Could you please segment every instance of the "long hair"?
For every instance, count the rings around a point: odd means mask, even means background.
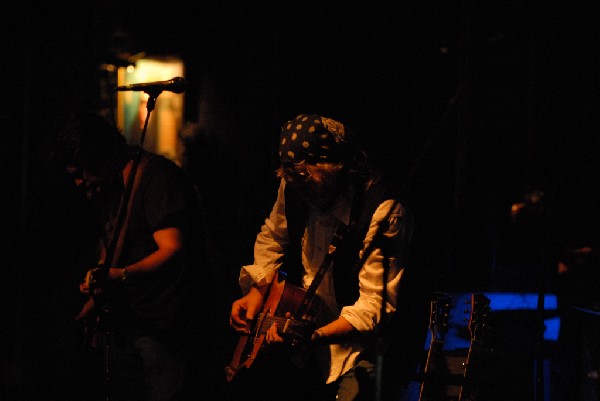
[[[127,157],[128,149],[125,139],[118,129],[112,126],[100,115],[92,112],[76,112],[68,116],[62,128],[52,139],[50,143],[51,160],[57,166],[63,167],[70,165],[85,169],[96,175],[107,175],[122,168],[124,161]]]

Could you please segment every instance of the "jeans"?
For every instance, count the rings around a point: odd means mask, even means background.
[[[351,369],[342,376],[339,380],[336,401],[359,401],[375,400],[375,381],[376,367],[374,363],[366,360],[361,360]]]
[[[186,369],[186,364],[181,351],[155,337],[149,336],[135,336],[128,346],[115,346],[111,363],[112,368],[111,383],[111,401],[184,401],[184,385]]]
[[[338,382],[336,401],[372,401],[378,398],[383,400],[402,401],[416,400],[415,395],[415,390],[407,385],[388,381],[378,384],[382,387],[377,388],[376,375],[376,364],[366,360],[360,360],[357,365],[341,377]],[[417,399],[419,387],[417,385],[416,392]]]

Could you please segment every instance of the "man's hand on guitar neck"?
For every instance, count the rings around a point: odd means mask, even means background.
[[[99,278],[100,270],[99,266],[91,269],[87,272],[83,282],[79,284],[79,291],[84,294],[89,295],[94,295],[101,294],[103,290],[104,285],[106,285],[102,283],[103,280]],[[112,268],[112,267],[108,270],[106,280],[117,281],[123,282],[127,277],[127,268]]]
[[[264,295],[269,287],[266,286],[262,287],[252,286],[247,294],[233,303],[230,315],[230,326],[237,332],[245,334],[250,334],[250,326],[255,316],[260,312],[264,302]]]
[[[74,320],[80,321],[88,317],[94,309],[95,303],[91,292],[94,291],[94,295],[101,294],[103,290],[101,285],[98,284],[96,275],[99,271],[99,266],[88,270],[82,283],[79,284],[79,291],[83,294],[90,295],[90,296]],[[110,268],[108,274],[108,279],[114,280],[119,278],[123,280],[123,273],[124,269]]]

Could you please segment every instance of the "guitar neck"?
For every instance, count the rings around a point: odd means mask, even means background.
[[[479,391],[478,386],[480,386],[479,380],[482,376],[482,363],[486,347],[485,343],[489,326],[487,321],[490,309],[489,307],[490,301],[484,294],[473,294],[471,302],[472,306],[472,311],[469,326],[471,334],[470,344],[468,353],[464,368],[463,379],[463,384],[460,390],[458,401],[473,401],[477,400]]]
[[[447,294],[443,293],[436,293],[431,301],[430,318],[431,342],[430,340],[429,349],[425,366],[423,370],[423,378],[420,388],[419,401],[442,400],[445,393],[445,381],[449,372],[445,356],[443,352],[444,338],[447,331],[447,325],[451,300]]]
[[[276,325],[278,333],[283,333],[288,328],[290,324],[293,324],[293,320],[288,318],[270,315],[263,312],[258,317],[259,321],[261,322],[259,330],[257,334],[265,334],[272,326],[274,324]]]
[[[446,364],[446,360],[443,354],[443,348],[444,342],[439,339],[432,339],[430,343],[426,364],[423,371],[424,373],[420,388],[419,398],[418,401],[425,401],[442,399],[443,394],[445,394],[445,385],[443,378],[448,372]]]
[[[436,339],[431,340],[426,363],[424,370],[424,373],[427,374],[440,371],[443,365],[439,362],[446,360],[445,359],[442,352],[444,343],[444,341]]]
[[[463,378],[464,380],[463,384],[460,389],[458,401],[468,401],[475,400],[475,388],[473,384],[474,379],[474,375],[478,368],[477,365],[477,361],[479,358],[481,349],[477,343],[472,341],[468,353],[464,368]]]

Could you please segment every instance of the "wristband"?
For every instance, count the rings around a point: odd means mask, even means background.
[[[312,342],[313,341],[317,341],[321,340],[325,338],[325,336],[324,332],[320,329],[316,329],[313,333],[311,337]]]
[[[126,267],[122,269],[122,272],[121,281],[126,281],[126,280],[128,276],[128,274],[127,267]]]

